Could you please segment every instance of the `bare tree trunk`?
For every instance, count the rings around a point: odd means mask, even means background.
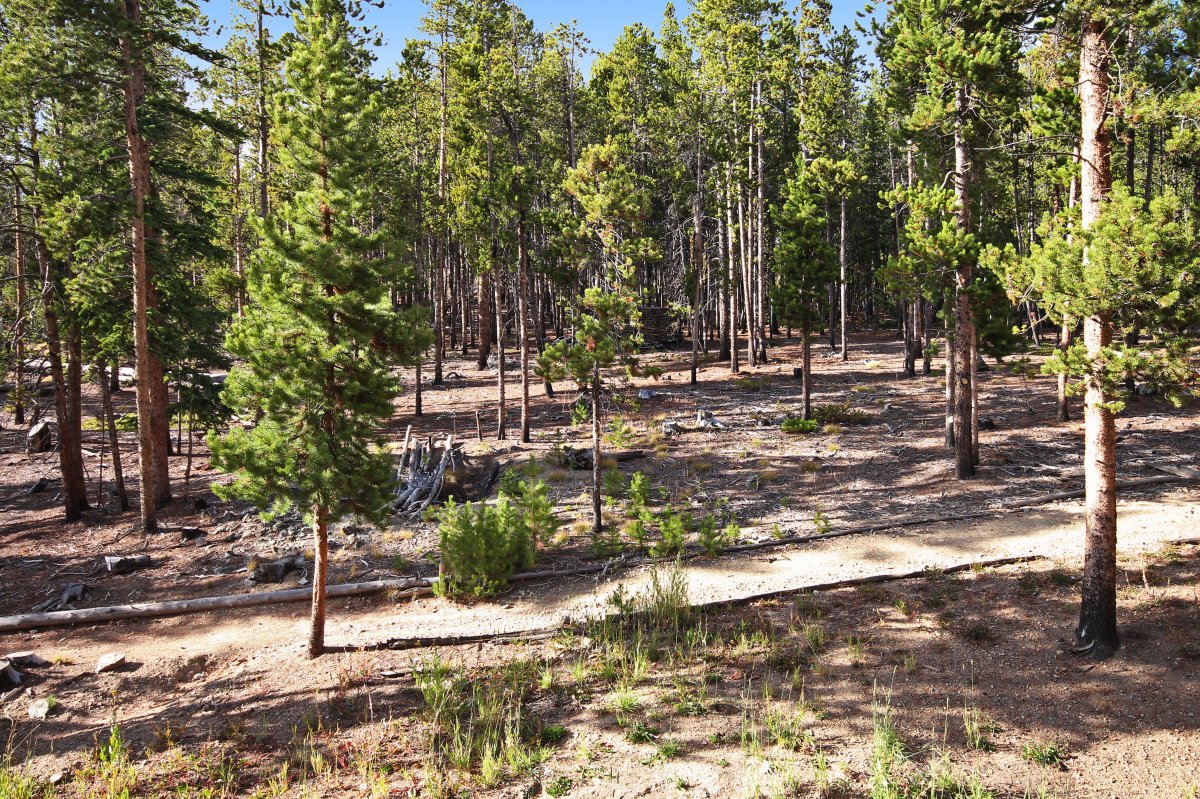
[[[601,393],[599,361],[593,361],[592,380],[592,446],[593,450],[592,489],[593,531],[598,540],[602,530],[601,491],[602,480],[601,471]]]
[[[737,308],[738,286],[736,259],[736,248],[733,240],[735,231],[733,220],[732,199],[732,165],[726,164],[725,204],[728,288],[728,306],[727,315],[730,368],[731,372],[736,373],[740,372],[738,360],[738,312]]]
[[[843,195],[840,200],[839,266],[840,270],[839,279],[840,296],[839,300],[841,347],[840,357],[843,362],[848,362],[847,311],[847,198]]]
[[[440,115],[438,161],[438,230],[436,236],[434,303],[435,331],[434,340],[434,362],[433,385],[441,385],[443,381],[443,362],[445,355],[446,262],[447,258],[446,199],[447,163],[446,159],[448,98],[447,90],[446,33],[443,25],[439,53],[440,93]]]
[[[15,189],[13,209],[14,213],[14,250],[16,291],[16,318],[14,328],[16,367],[13,394],[13,418],[16,425],[25,424],[25,390],[24,386],[25,350],[26,281],[25,268],[25,240],[21,209],[22,201],[20,188]]]
[[[698,381],[698,364],[701,330],[701,321],[702,311],[701,302],[702,290],[706,277],[705,255],[703,237],[703,181],[701,140],[698,135],[696,146],[695,179],[693,202],[692,268],[693,274],[692,307],[690,333],[691,341],[690,384],[694,386]]]
[[[1116,444],[1115,421],[1103,383],[1103,350],[1112,343],[1112,320],[1108,314],[1094,314],[1084,317],[1084,337],[1088,355],[1094,365],[1086,378],[1085,419],[1085,518],[1086,536],[1080,617],[1076,633],[1077,643],[1096,657],[1109,657],[1119,646],[1116,622],[1116,555],[1117,533],[1116,498]],[[1087,231],[1098,218],[1104,198],[1111,187],[1111,145],[1106,120],[1110,89],[1110,61],[1105,22],[1088,15],[1083,24],[1080,60],[1081,148],[1081,225]],[[1089,254],[1084,250],[1085,264]]]
[[[78,413],[78,392],[71,389],[64,366],[62,340],[58,316],[58,279],[53,259],[43,237],[38,232],[35,236],[35,253],[41,273],[41,287],[47,355],[54,387],[55,411],[59,429],[59,459],[62,478],[65,517],[68,522],[77,521],[88,506],[81,446],[81,432]],[[31,115],[29,130],[31,159],[35,186],[40,172],[40,158],[36,117]],[[35,231],[42,228],[42,208],[39,196],[31,206]],[[73,352],[68,342],[68,356]]]
[[[314,570],[312,582],[312,595],[311,620],[308,644],[308,658],[317,658],[325,652],[324,638],[326,614],[326,587],[328,568],[328,523],[327,508],[317,503],[313,508],[314,556]]]
[[[518,313],[518,345],[520,349],[521,383],[521,443],[530,443],[530,386],[528,293],[529,293],[527,232],[526,228],[525,211],[523,207],[518,212],[517,227],[518,265],[517,307]]]
[[[956,475],[958,479],[968,479],[974,477],[972,410],[973,398],[971,374],[973,367],[971,359],[975,349],[975,329],[970,299],[973,265],[969,258],[961,258],[955,272],[955,347],[954,372],[955,387],[954,410]],[[971,156],[966,139],[968,100],[965,87],[960,87],[957,93],[954,140],[955,146],[955,193],[958,204],[958,226],[966,232],[970,232],[972,225],[970,204]]]
[[[140,0],[124,0],[124,17],[132,30],[121,38],[124,71],[122,88],[133,204],[132,251],[137,406],[141,479],[141,511],[142,525],[146,533],[157,532],[156,509],[163,490],[158,484],[160,472],[156,462],[163,458],[161,439],[167,428],[163,366],[152,344],[149,326],[149,315],[157,306],[157,294],[153,281],[153,269],[147,255],[148,226],[146,220],[146,203],[151,194],[148,145],[140,129],[139,113],[145,98],[144,67],[140,53],[135,50],[134,36],[141,23]]]
[[[493,294],[495,314],[495,320],[497,355],[497,386],[498,390],[497,403],[497,440],[503,440],[507,439],[506,430],[506,407],[504,321],[503,301],[500,275],[497,271],[493,276]]]
[[[802,419],[808,420],[812,417],[811,400],[811,389],[812,385],[811,370],[811,336],[810,325],[806,318],[802,326],[802,340],[801,344],[802,352]]]
[[[100,388],[103,414],[111,450],[111,458],[119,509],[123,512],[128,511],[130,506],[123,474],[123,468],[118,431],[115,424],[115,417],[107,373],[107,364],[102,359],[97,366],[98,376],[98,383]]]
[[[266,33],[264,21],[265,13],[265,0],[258,0],[256,7],[256,24],[258,75],[257,107],[258,125],[257,135],[259,183],[258,214],[260,218],[265,218],[269,211],[268,189],[269,185],[268,145],[269,139],[269,124],[266,99]]]
[[[423,357],[417,360],[414,369],[414,415],[418,417],[423,416]]]
[[[954,413],[956,405],[956,381],[955,370],[956,358],[955,353],[956,343],[948,321],[945,332],[946,342],[945,365],[945,444],[948,449],[954,449],[956,439],[955,420]],[[953,307],[953,296],[952,289],[947,288],[944,295],[944,305],[947,310]]]
[[[493,299],[493,292],[489,275],[481,273],[478,280],[478,292],[479,296],[478,313],[478,345],[476,365],[479,370],[487,370],[491,352],[493,335],[496,329]]]

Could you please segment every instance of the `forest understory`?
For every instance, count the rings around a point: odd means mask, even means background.
[[[768,364],[733,375],[723,363],[706,365],[695,388],[687,382],[688,353],[649,354],[664,375],[637,382],[654,396],[626,406],[606,429],[605,451],[643,453],[619,464],[603,512],[620,528],[630,474],[649,476],[657,504],[733,520],[742,544],[878,524],[880,530],[825,542],[820,554],[804,544],[697,560],[669,586],[670,565],[630,572],[619,563],[604,575],[523,583],[486,602],[370,597],[331,601],[330,644],[342,654],[302,664],[303,605],[27,632],[5,637],[5,650],[31,650],[48,661],[5,706],[10,753],[41,779],[64,773],[61,795],[89,795],[97,779],[137,780],[133,795],[168,795],[185,783],[199,795],[453,795],[464,786],[483,795],[678,796],[867,795],[882,778],[914,791],[942,780],[967,796],[1190,796],[1200,759],[1195,707],[1181,701],[1200,668],[1196,546],[1169,542],[1200,536],[1194,484],[1156,485],[1122,491],[1121,629],[1126,645],[1116,659],[1097,665],[1067,655],[1081,540],[1077,501],[1006,512],[999,504],[1080,487],[1079,422],[1057,423],[1053,378],[1031,377],[1019,360],[980,372],[982,466],[975,481],[956,481],[945,454],[939,375],[903,379],[902,344],[883,334],[854,339],[848,363],[821,350],[814,369],[816,407],[837,406],[845,419],[804,435],[780,432],[801,390],[792,370],[798,345],[780,340]],[[203,441],[195,440],[188,493],[163,513],[161,534],[143,537],[135,515],[93,509],[79,523],[63,524],[54,489],[25,494],[41,477],[54,478],[53,455],[24,455],[22,434],[2,431],[3,608],[23,614],[77,582],[88,586],[79,607],[263,591],[306,584],[312,537],[299,521],[262,522],[245,504],[215,499]],[[570,423],[575,391],[534,397],[533,443],[495,440],[494,373],[452,360],[446,388],[423,387],[423,416],[415,417],[409,372],[391,439],[456,436],[478,474],[494,462],[545,479],[563,527],[537,550],[537,569],[567,569],[597,562],[588,524],[590,473],[558,466],[565,447],[587,447],[588,430]],[[354,524],[335,532],[329,584],[438,573],[437,523],[400,517],[380,530]],[[1121,481],[1195,467],[1196,411],[1137,396],[1118,423]],[[395,638],[503,632],[561,626],[552,638],[398,652],[373,649]],[[605,602],[620,582],[675,609],[649,626],[633,607]],[[837,579],[922,570],[927,578],[818,593],[786,593]],[[151,566],[121,576],[105,571],[103,555],[150,555]],[[1040,557],[1025,564],[945,574],[938,569],[1020,554]],[[297,566],[278,582],[247,581],[258,565],[288,558]],[[112,651],[126,655],[125,667],[96,676],[91,663]],[[783,595],[700,612],[686,609],[757,593]],[[52,696],[55,708],[44,721],[28,718],[29,703]],[[461,697],[431,696],[432,658],[449,672],[433,681]],[[502,697],[471,696],[470,684],[511,685]],[[130,762],[104,747],[115,722]],[[697,411],[710,411],[725,427],[696,429]],[[135,434],[123,433],[126,462],[137,463]],[[436,702],[466,714],[456,732]],[[488,733],[477,701],[503,721]],[[83,446],[99,456],[102,439],[92,431]],[[131,411],[132,391],[117,394],[118,410]],[[100,457],[87,459],[92,490]],[[476,440],[475,411],[480,408],[484,439]]]

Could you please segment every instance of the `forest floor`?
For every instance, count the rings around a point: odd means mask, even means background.
[[[862,412],[809,435],[784,435],[777,425],[798,403],[794,344],[774,348],[770,364],[733,377],[724,365],[707,364],[690,388],[686,353],[649,355],[665,376],[642,384],[658,394],[624,410],[610,446],[646,453],[620,469],[648,474],[664,505],[736,519],[744,542],[878,524],[874,532],[692,562],[686,567],[687,607],[776,593],[780,596],[690,613],[667,631],[581,621],[614,610],[606,601],[620,583],[632,594],[654,595],[650,569],[521,585],[488,603],[362,598],[333,601],[328,641],[351,652],[303,662],[304,605],[5,635],[3,650],[31,649],[51,661],[5,704],[10,752],[41,777],[62,771],[78,794],[113,765],[95,760],[94,739],[119,722],[146,795],[173,793],[172,779],[235,794],[417,795],[499,782],[498,795],[658,796],[808,795],[826,781],[831,795],[862,795],[887,762],[898,783],[972,778],[1001,796],[1188,796],[1200,781],[1200,725],[1189,697],[1200,674],[1200,552],[1178,541],[1200,537],[1195,485],[1143,487],[1121,495],[1122,617],[1126,646],[1116,658],[1099,665],[1066,656],[1083,530],[1078,501],[1005,512],[997,503],[1080,486],[1081,425],[1054,422],[1053,380],[995,368],[981,374],[981,415],[996,427],[982,433],[980,476],[955,482],[943,442],[940,377],[901,378],[899,344],[882,336],[853,342],[850,361],[815,359],[814,402]],[[262,523],[241,504],[215,501],[203,443],[197,440],[189,493],[164,513],[167,524],[202,527],[208,534],[192,542],[170,532],[148,540],[133,531],[137,516],[96,509],[75,525],[63,525],[54,489],[26,496],[25,488],[56,471],[53,455],[25,455],[11,427],[0,435],[0,605],[4,613],[23,613],[75,582],[89,587],[78,607],[269,590],[246,582],[246,566],[310,549],[298,520]],[[539,464],[566,525],[539,553],[539,567],[566,568],[592,560],[586,516],[588,475],[553,465],[559,447],[586,446],[586,430],[571,426],[573,390],[549,400],[534,383],[534,442],[474,441],[476,409],[494,408],[495,374],[454,359],[444,387],[425,387],[423,418],[412,417],[412,393],[403,396],[393,436],[455,434],[477,463]],[[560,625],[569,619],[583,625],[547,641],[448,648],[439,656],[474,683],[519,685],[500,705],[523,726],[498,766],[453,753],[456,736],[428,714],[430,651],[361,651],[394,638],[523,630]],[[436,524],[400,519],[384,531],[349,526],[337,533],[331,583],[436,572]],[[1153,398],[1137,398],[1119,420],[1120,479],[1163,474],[1157,467],[1196,466],[1198,408],[1172,409]],[[920,579],[815,594],[793,592],[835,580],[926,570]],[[146,553],[153,567],[120,576],[104,573],[100,555]],[[712,411],[728,427],[662,436],[664,419],[692,428],[698,408]],[[951,576],[940,569],[1013,556],[1045,559]],[[103,653],[120,651],[129,663],[117,674],[95,675],[90,665]],[[900,733],[892,757],[873,757],[889,716]],[[51,695],[59,704],[45,722],[28,719],[29,700]],[[90,478],[101,463],[101,435],[85,433]],[[125,432],[122,443],[128,473],[136,472],[136,441]],[[964,718],[975,719],[990,745],[965,740]],[[517,382],[510,382],[510,439],[515,437]],[[605,511],[619,524],[623,502],[614,498]],[[464,690],[450,672],[433,683]],[[132,412],[131,390],[117,404]]]

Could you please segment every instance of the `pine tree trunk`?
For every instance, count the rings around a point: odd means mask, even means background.
[[[128,511],[130,506],[127,490],[124,479],[119,437],[115,422],[115,417],[107,372],[108,368],[106,362],[102,360],[97,364],[98,379],[101,395],[102,411],[111,449],[111,459],[119,509],[123,512]]]
[[[487,369],[492,347],[492,339],[496,328],[493,301],[493,291],[489,274],[480,274],[478,281],[478,330],[477,369],[482,371]]]
[[[839,266],[839,287],[840,291],[839,300],[841,347],[840,357],[843,362],[848,362],[847,315],[847,232],[848,225],[847,216],[847,198],[843,195],[840,200]]]
[[[124,0],[124,14],[131,31],[121,37],[124,72],[122,86],[125,128],[129,157],[129,169],[133,201],[132,252],[137,407],[141,481],[141,521],[146,534],[157,531],[156,510],[164,489],[158,485],[165,456],[162,438],[167,429],[163,366],[152,344],[149,326],[149,315],[157,306],[157,296],[153,281],[153,270],[147,255],[148,227],[146,220],[146,203],[151,194],[148,146],[140,128],[139,112],[145,99],[144,66],[140,53],[135,50],[133,37],[141,22],[140,0]]]
[[[503,302],[501,286],[501,275],[497,272],[493,277],[493,297],[494,301],[497,356],[497,440],[503,440],[507,439],[506,428],[506,405],[504,327],[504,319]]]
[[[955,383],[954,412],[956,475],[958,479],[969,479],[975,476],[973,448],[972,408],[973,400],[971,377],[973,366],[971,359],[974,349],[975,330],[970,298],[973,266],[969,258],[961,258],[955,271],[955,318],[954,379]],[[955,148],[955,193],[958,204],[958,226],[965,232],[971,232],[970,188],[971,172],[970,150],[965,137],[968,108],[968,100],[965,87],[960,87],[957,93],[954,140]]]
[[[736,374],[740,371],[738,356],[738,311],[737,307],[738,291],[738,284],[736,260],[736,248],[734,240],[735,230],[733,219],[732,182],[732,165],[726,164],[725,204],[728,289],[728,304],[727,317],[730,367],[731,372]]]
[[[257,114],[258,118],[257,143],[257,155],[259,176],[258,197],[258,216],[265,219],[269,211],[268,189],[269,185],[268,145],[269,137],[269,124],[266,99],[266,50],[267,44],[264,18],[266,13],[264,0],[258,0],[256,7],[256,50],[258,66],[257,83]]]
[[[948,321],[945,333],[946,342],[945,365],[945,444],[948,449],[955,449],[956,434],[954,413],[955,407],[955,366],[956,362],[955,351],[956,343]],[[953,307],[953,291],[947,288],[944,295],[944,308],[949,309]]]
[[[523,207],[518,210],[517,229],[518,263],[517,307],[518,313],[518,345],[520,349],[521,389],[521,443],[530,443],[530,389],[529,304],[529,275],[528,250],[525,211]]]
[[[810,325],[806,318],[802,326],[802,340],[801,344],[802,354],[802,420],[810,420],[812,415],[811,400],[811,389],[812,385],[811,372],[811,336]]]
[[[1065,422],[1070,420],[1069,399],[1067,392],[1067,376],[1065,372],[1060,372],[1057,377],[1057,421]],[[1071,322],[1068,318],[1064,317],[1060,333],[1059,349],[1065,359],[1072,342]]]
[[[443,381],[443,363],[445,354],[447,231],[446,219],[447,143],[447,112],[448,108],[446,46],[446,35],[444,27],[441,34],[441,47],[439,51],[440,95],[440,113],[438,159],[438,231],[436,237],[434,304],[435,329],[434,334],[434,360],[433,385],[441,385]]]
[[[59,457],[63,488],[64,507],[66,522],[77,521],[88,506],[81,448],[81,434],[77,413],[72,408],[72,403],[78,404],[78,392],[71,391],[63,359],[63,349],[58,314],[57,287],[59,280],[51,253],[40,233],[35,233],[35,254],[41,273],[41,291],[45,326],[46,352],[54,388],[55,411],[59,429]],[[40,155],[36,117],[31,115],[29,144],[34,187],[38,184],[40,169]],[[33,219],[35,231],[42,229],[42,209],[39,196],[32,206]]]
[[[21,212],[22,199],[19,186],[14,193],[14,224],[13,228],[15,271],[16,317],[13,334],[16,360],[12,410],[14,423],[22,426],[25,422],[25,392],[24,385],[25,351],[26,277],[24,269],[25,253],[25,238]]]
[[[1117,533],[1116,498],[1116,442],[1114,414],[1106,405],[1109,400],[1102,382],[1102,350],[1112,343],[1112,319],[1106,314],[1095,314],[1084,317],[1084,338],[1089,358],[1093,360],[1092,372],[1086,377],[1085,418],[1085,521],[1086,535],[1080,618],[1076,633],[1077,643],[1097,658],[1110,656],[1119,646],[1116,621],[1116,555]],[[1080,60],[1081,146],[1081,226],[1086,231],[1098,219],[1104,198],[1111,187],[1111,144],[1105,122],[1110,90],[1110,60],[1103,21],[1089,16],[1084,20]]]
[[[702,319],[701,297],[706,275],[705,254],[703,236],[703,159],[700,144],[701,140],[698,136],[695,157],[695,185],[692,201],[693,209],[692,262],[693,276],[691,326],[690,332],[691,340],[690,384],[694,386],[698,381],[698,365]]]
[[[327,509],[318,503],[313,509],[314,553],[314,569],[312,583],[311,621],[308,644],[308,655],[311,660],[323,655],[325,649],[326,593],[328,566],[328,522]]]
[[[599,362],[593,360],[592,381],[592,438],[593,460],[592,477],[593,487],[592,496],[593,532],[598,541],[602,531],[601,490],[602,481],[601,474],[601,392]]]

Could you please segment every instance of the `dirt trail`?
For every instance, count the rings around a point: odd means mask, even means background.
[[[1035,555],[1063,560],[1073,565],[1082,559],[1083,546],[1083,503],[1071,502],[979,520],[940,523],[894,532],[852,536],[710,560],[696,559],[685,564],[692,603],[699,604],[736,600],[855,578],[941,568],[986,560]],[[377,640],[433,634],[439,635],[496,633],[550,626],[605,613],[608,599],[620,583],[633,593],[646,589],[651,569],[645,566],[604,579],[590,578],[520,587],[496,601],[502,604],[454,605],[435,599],[415,601],[403,612],[364,628],[362,619],[335,626],[331,640],[349,645],[373,643],[365,634],[374,633]],[[1170,541],[1200,536],[1200,490],[1190,486],[1143,499],[1121,501],[1119,508],[1120,547],[1124,553],[1155,549]]]
[[[979,520],[940,523],[897,531],[852,536],[686,563],[691,602],[698,604],[737,600],[848,579],[932,569],[1001,558],[1043,555],[1075,566],[1082,556],[1082,503],[1066,502]],[[620,583],[631,593],[646,589],[651,568],[641,567],[606,577],[555,578],[542,583],[521,585],[489,602],[459,603],[424,597],[396,605],[379,597],[333,601],[326,642],[333,647],[368,647],[390,639],[503,633],[552,626],[605,613],[608,599]],[[4,643],[10,649],[56,650],[85,663],[100,652],[120,648],[133,660],[153,664],[162,660],[228,654],[235,659],[268,660],[301,652],[308,606],[300,604],[225,613],[120,623],[11,636]],[[1200,536],[1200,489],[1190,486],[1171,490],[1142,491],[1139,498],[1123,499],[1119,506],[1120,548],[1125,553],[1157,549],[1167,542]]]

